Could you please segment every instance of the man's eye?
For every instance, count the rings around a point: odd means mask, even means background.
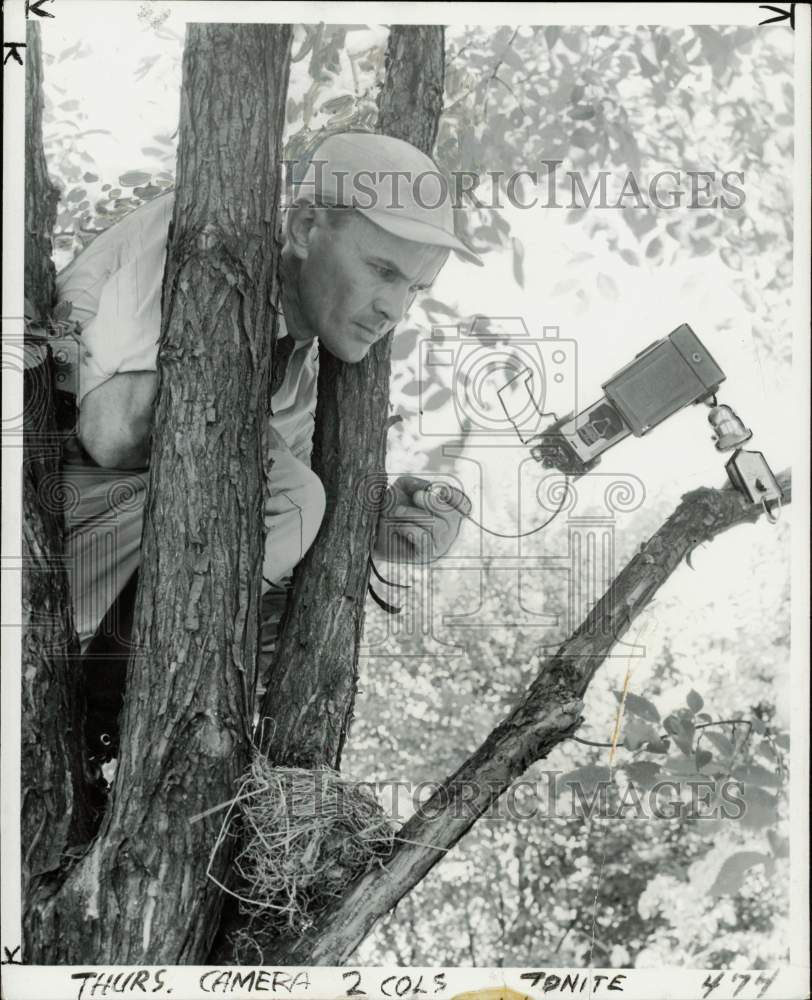
[[[382,277],[387,280],[389,280],[395,276],[395,272],[391,269],[384,266],[373,265],[374,270]]]

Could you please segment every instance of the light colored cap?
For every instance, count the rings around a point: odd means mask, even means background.
[[[300,200],[313,201],[330,206],[354,208],[375,224],[391,234],[411,241],[453,249],[469,260],[480,265],[482,261],[455,235],[454,213],[448,181],[430,158],[408,142],[380,134],[347,132],[331,135],[321,142],[310,156],[310,161],[294,189],[294,202]]]

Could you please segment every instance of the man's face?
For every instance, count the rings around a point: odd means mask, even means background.
[[[447,259],[448,249],[408,241],[390,234],[354,211],[346,221],[332,226],[323,210],[317,211],[306,241],[301,241],[297,253],[301,261],[297,299],[302,317],[308,328],[333,355],[346,362],[357,363],[365,357],[373,344],[385,336],[406,314],[418,291],[429,288]]]

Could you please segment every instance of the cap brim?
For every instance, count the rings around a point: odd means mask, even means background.
[[[458,238],[445,230],[427,223],[404,217],[396,212],[389,212],[384,209],[373,209],[357,208],[367,219],[391,234],[410,241],[452,249],[466,260],[479,266],[484,266],[484,262]]]

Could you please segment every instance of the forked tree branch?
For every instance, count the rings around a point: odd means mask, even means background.
[[[513,711],[398,832],[395,849],[383,869],[374,869],[354,883],[345,896],[296,941],[288,942],[283,952],[273,955],[276,962],[339,965],[345,962],[370,931],[375,922],[402,899],[532,763],[542,759],[580,727],[584,693],[611,650],[695,546],[710,541],[734,526],[756,522],[763,514],[762,506],[749,504],[744,497],[728,486],[720,489],[700,488],[685,495],[675,510],[618,575],[578,629],[541,666],[537,676]],[[787,505],[791,499],[791,475],[788,470],[777,476]]]

